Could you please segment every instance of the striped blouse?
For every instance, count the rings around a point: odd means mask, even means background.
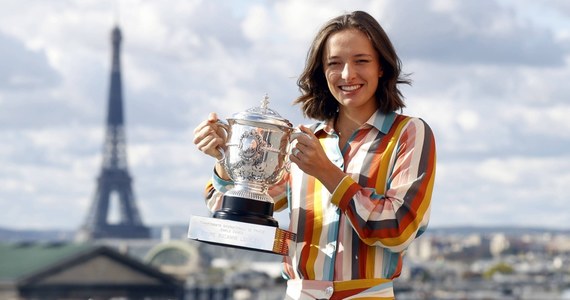
[[[338,136],[330,123],[318,122],[311,127],[330,160],[347,174],[332,194],[315,178],[304,173],[294,163],[282,183],[271,188],[269,193],[274,197],[276,210],[290,209],[289,230],[297,234],[297,240],[289,256],[284,258],[283,274],[289,281],[287,294],[301,293],[290,298],[300,299],[302,295],[313,298],[345,299],[349,297],[393,297],[391,279],[400,276],[404,251],[414,239],[424,232],[429,220],[430,204],[435,175],[436,155],[434,136],[430,128],[423,120],[394,113],[385,114],[377,112],[354,133],[340,150]],[[233,184],[214,176],[212,182],[207,185],[208,205],[213,212],[221,206],[221,196]],[[311,285],[319,287],[315,291],[323,291],[322,295],[312,295]]]

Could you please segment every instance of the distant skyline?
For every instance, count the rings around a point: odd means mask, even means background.
[[[84,221],[93,198],[101,165],[111,61],[111,31],[117,22],[123,32],[122,55],[123,85],[128,161],[136,200],[144,223],[150,226],[187,223],[192,215],[207,215],[202,190],[211,173],[214,160],[199,153],[192,144],[193,128],[213,110],[222,118],[259,104],[265,92],[270,96],[270,107],[296,124],[310,123],[292,103],[299,91],[296,85],[311,39],[325,20],[351,10],[366,10],[378,19],[391,38],[414,85],[403,88],[407,106],[403,113],[423,118],[435,132],[438,151],[438,165],[430,223],[433,227],[506,225],[570,229],[570,200],[566,189],[570,182],[570,43],[570,1],[558,0],[515,0],[455,1],[451,0],[327,1],[280,0],[200,1],[175,0],[163,2],[145,0],[105,1],[16,1],[0,0],[0,150],[0,227],[22,229],[78,229]],[[277,215],[282,225],[287,218],[286,212]]]

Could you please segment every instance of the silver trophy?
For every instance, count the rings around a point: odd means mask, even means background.
[[[212,215],[214,219],[206,221],[201,219],[201,225],[193,225],[198,230],[193,230],[191,222],[189,233],[190,238],[226,245],[284,254],[282,248],[286,241],[294,238],[294,234],[278,228],[278,222],[273,218],[274,202],[268,191],[269,187],[279,182],[290,166],[289,155],[291,143],[297,135],[302,133],[294,128],[290,122],[268,107],[269,99],[267,95],[262,100],[261,105],[236,114],[224,121],[217,122],[227,132],[225,149],[219,148],[223,155],[221,161],[230,178],[234,182],[234,186],[224,194],[221,208]],[[275,231],[275,237],[270,238],[279,245],[273,245],[274,249],[259,249],[260,237],[250,238],[244,238],[244,235],[262,235],[264,230]],[[223,235],[218,235],[215,231],[225,225],[232,227]],[[210,226],[210,231],[199,236],[200,230]]]

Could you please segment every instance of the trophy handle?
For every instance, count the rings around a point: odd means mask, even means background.
[[[228,123],[224,121],[218,119],[216,122],[216,124],[220,126],[226,133],[226,140],[229,135],[230,131],[230,127]],[[221,153],[222,157],[217,161],[224,161],[226,157],[226,153],[224,149],[218,145],[217,150]]]
[[[290,133],[289,142],[290,144],[300,136],[303,135],[308,135],[300,130],[299,128],[295,128],[291,134]],[[290,168],[291,162],[289,158],[289,156],[287,156],[285,164],[285,169],[288,173],[290,170]],[[290,156],[291,154],[290,152],[293,150],[288,150]],[[292,149],[292,147],[289,148]]]
[[[295,128],[293,132],[291,133],[290,138],[290,142],[291,142],[296,139],[300,136],[303,135],[308,135],[300,130],[301,129]]]

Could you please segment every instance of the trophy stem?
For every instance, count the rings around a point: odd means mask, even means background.
[[[275,227],[278,227],[278,222],[272,216],[273,214],[274,204],[271,202],[260,201],[246,198],[224,195],[222,201],[222,208],[214,213],[213,217],[215,218],[246,222],[255,224],[264,225]]]
[[[268,192],[268,187],[263,185],[249,182],[237,182],[234,188],[229,191],[224,195],[239,198],[246,198],[250,200],[254,200],[259,201],[273,203],[273,199],[268,195],[267,190]]]

